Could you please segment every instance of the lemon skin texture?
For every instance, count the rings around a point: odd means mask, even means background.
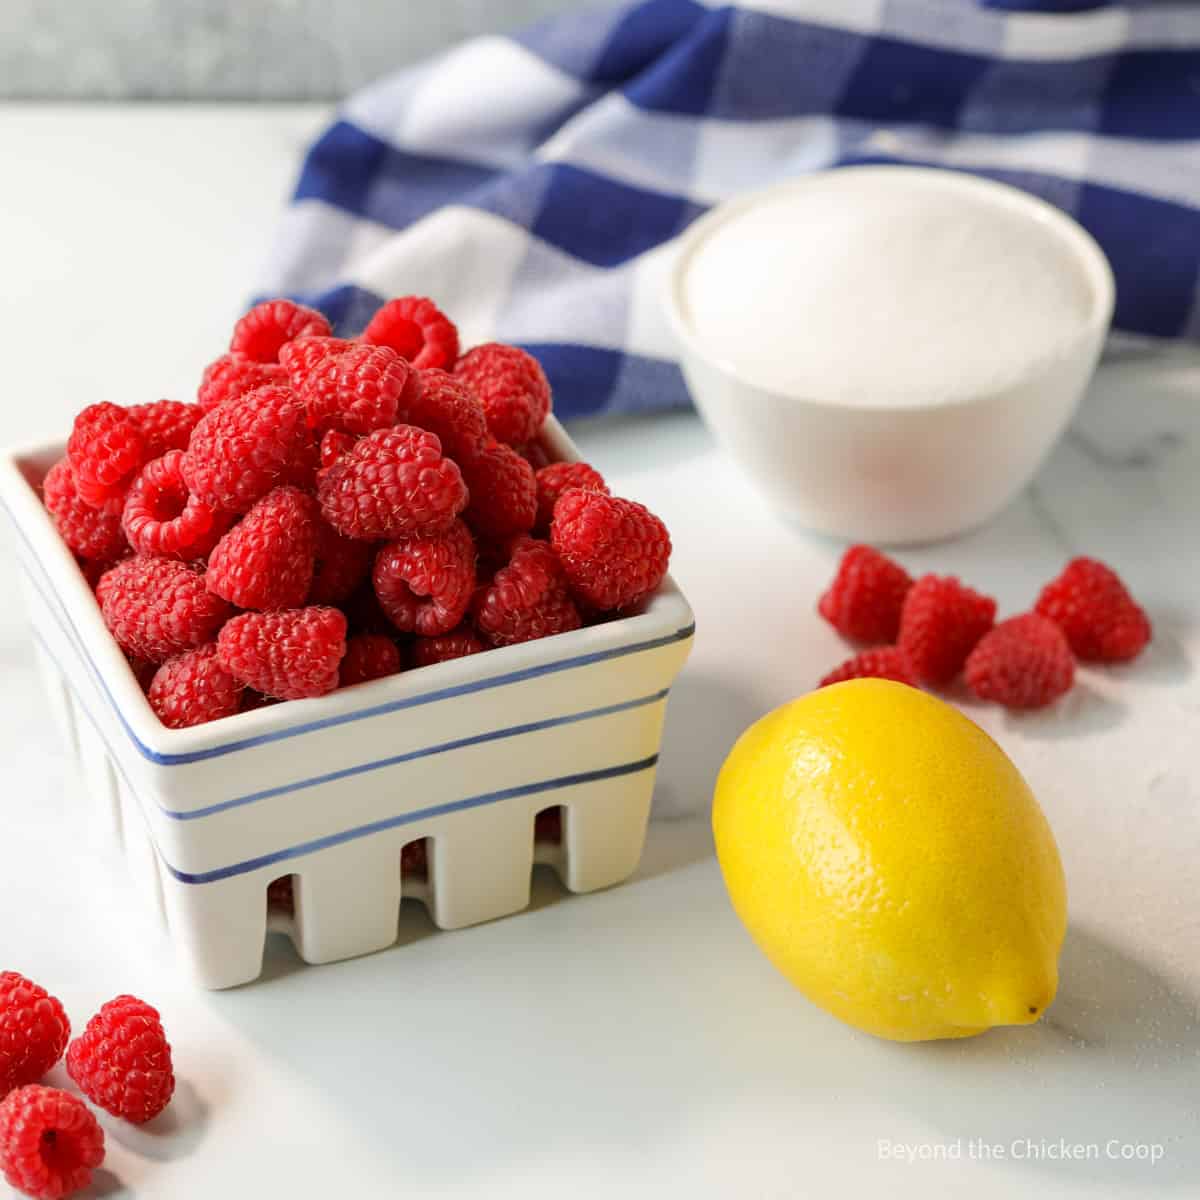
[[[851,1025],[880,1037],[904,1041],[966,1037],[998,1025],[1025,1025],[1038,1019],[1056,996],[1058,958],[1066,928],[1066,886],[1058,850],[1046,818],[1020,773],[996,743],[957,709],[912,687],[867,678],[825,687],[778,708],[747,729],[731,751],[716,782],[713,819],[717,855],[734,908],[762,951],[811,1001]]]

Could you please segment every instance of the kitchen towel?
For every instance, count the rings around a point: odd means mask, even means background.
[[[413,293],[431,296],[458,321],[465,346],[491,338],[520,344],[539,356],[551,379],[560,416],[651,410],[688,403],[658,299],[672,240],[706,208],[744,189],[826,167],[867,162],[918,163],[977,172],[1028,190],[1072,213],[1104,246],[1117,277],[1116,327],[1153,340],[1200,335],[1200,3],[1083,6],[1076,0],[1022,12],[1009,0],[763,0],[735,5],[649,0],[623,7],[581,11],[512,36],[481,37],[353,95],[309,152],[262,283],[261,293],[294,295],[324,309],[341,332],[357,332],[385,297]]]

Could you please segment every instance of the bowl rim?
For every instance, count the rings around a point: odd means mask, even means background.
[[[683,351],[729,377],[734,382],[780,402],[808,406],[826,413],[897,415],[924,413],[982,403],[1010,391],[1015,385],[969,392],[933,403],[875,403],[845,404],[810,394],[779,389],[749,377],[724,358],[713,353],[693,329],[686,314],[684,284],[690,262],[702,243],[722,226],[755,207],[808,188],[835,175],[891,177],[902,176],[954,192],[969,193],[1026,215],[1052,232],[1082,270],[1092,294],[1092,309],[1057,359],[1107,331],[1113,317],[1117,287],[1110,262],[1098,242],[1073,216],[1038,196],[1006,183],[954,166],[930,166],[900,163],[867,163],[825,168],[742,192],[716,205],[696,220],[679,236],[663,293],[663,303],[671,329]],[[1030,367],[1030,373],[1049,362],[1040,359]]]

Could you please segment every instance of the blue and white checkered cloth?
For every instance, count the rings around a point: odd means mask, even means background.
[[[552,381],[559,415],[648,410],[688,403],[658,300],[671,240],[708,207],[744,189],[821,168],[862,162],[913,162],[978,172],[1028,189],[1075,215],[1104,246],[1118,278],[1117,328],[1161,340],[1200,335],[1200,3],[1097,4],[1066,0],[1021,13],[1013,0],[759,0],[735,5],[676,0],[646,2],[570,15],[515,36],[477,38],[424,65],[405,70],[352,97],[308,155],[261,291],[297,296],[324,309],[343,333],[359,330],[384,297],[429,294],[458,321],[466,345],[492,338],[521,344],[540,357]]]

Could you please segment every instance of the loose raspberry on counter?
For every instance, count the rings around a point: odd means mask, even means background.
[[[61,1058],[70,1035],[70,1024],[61,1002],[39,985],[14,971],[2,971],[0,975],[0,1098],[17,1088],[40,1080]]]
[[[320,468],[325,470],[351,449],[357,440],[356,436],[334,429],[330,429],[322,436],[319,447],[319,458]]]
[[[996,702],[1013,709],[1035,709],[1045,707],[1071,689],[1074,679],[1075,661],[1065,635],[1055,623],[1037,613],[1029,613],[1006,620],[997,625],[979,641],[967,659],[965,673],[967,686],[976,698]]]
[[[124,531],[131,546],[141,554],[190,560],[202,559],[209,553],[232,523],[232,515],[203,502],[191,495],[183,478],[184,450],[174,449],[147,463],[127,493],[122,518]]]
[[[585,462],[560,462],[547,465],[536,471],[537,500],[536,528],[548,533],[556,502],[563,492],[572,487],[609,494],[609,490],[601,474]]]
[[[221,666],[217,658],[217,648],[214,642],[173,657],[157,669],[150,682],[147,694],[149,703],[162,723],[169,728],[185,728],[233,715],[240,710],[244,687]]]
[[[315,369],[326,364],[331,359],[355,347],[359,343],[349,340],[331,336],[306,336],[286,343],[279,352],[279,365],[286,374],[286,379],[295,391],[299,392]]]
[[[580,628],[582,620],[571,596],[567,577],[557,556],[547,543],[530,538],[523,541],[516,547],[508,564],[497,571],[491,583],[479,589],[472,604],[476,628],[487,641],[496,646],[507,645],[534,640]]]
[[[420,390],[419,376],[408,363],[388,347],[359,344],[341,353],[327,356],[315,365],[296,394],[306,408],[309,427],[320,430],[332,428],[355,435],[361,435],[396,424],[403,394]]]
[[[97,403],[84,408],[75,419],[67,445],[67,457],[70,463],[77,492],[83,501],[95,507],[120,506],[126,490],[146,459],[145,439],[128,410],[112,403]]]
[[[197,394],[197,406],[206,413],[230,400],[268,384],[285,385],[288,379],[287,373],[279,363],[260,363],[241,353],[226,353],[205,368]]]
[[[665,578],[671,551],[671,540],[663,522],[639,503],[595,492],[572,488],[563,493],[555,506],[550,538],[575,592],[600,611],[631,608],[650,595]]]
[[[1136,602],[1118,575],[1101,561],[1085,557],[1076,557],[1057,578],[1043,588],[1035,607],[1037,612],[1055,622],[1063,631],[1075,655],[1085,661],[1116,662],[1129,660],[1137,656],[1151,640],[1152,628],[1146,613]]]
[[[287,700],[321,696],[336,689],[339,682],[339,667],[346,650],[347,620],[341,611],[330,607],[312,606],[306,608],[263,613],[246,613],[232,618],[222,628],[218,637],[218,657],[221,665],[242,683],[269,696]]]
[[[330,335],[332,331],[328,321],[320,312],[286,299],[275,299],[258,304],[247,312],[235,325],[229,348],[231,352],[244,354],[254,360],[266,363],[275,363],[284,344],[298,338]]]
[[[198,499],[214,507],[242,513],[279,484],[293,482],[316,463],[316,449],[305,423],[305,409],[288,386],[266,385],[227,402],[207,414],[195,428],[183,464],[183,474],[189,488]]]
[[[913,581],[900,565],[870,546],[854,544],[844,553],[834,579],[819,601],[818,612],[846,638],[867,643],[891,644],[898,638],[903,601]]]
[[[882,646],[863,651],[847,660],[821,679],[818,686],[822,687],[852,679],[869,678],[879,678],[916,686],[917,680],[911,665],[902,651],[893,646]]]
[[[163,1111],[172,1097],[175,1086],[171,1051],[157,1011],[147,1003],[129,995],[121,995],[103,1005],[87,1024],[83,1033],[70,1043],[67,1053],[67,1070],[72,1079],[90,1100],[111,1114],[137,1124],[144,1124]]]
[[[371,543],[344,537],[331,528],[323,519],[318,517],[314,574],[308,598],[308,604],[338,606],[345,603],[369,574],[372,554]]]
[[[465,615],[475,588],[475,545],[470,533],[462,521],[457,521],[443,534],[418,536],[390,542],[378,550],[373,569],[373,585],[383,611],[398,630],[430,637],[447,633],[458,625]]]
[[[487,649],[486,645],[469,626],[463,625],[447,633],[433,637],[418,638],[411,644],[410,655],[414,667],[423,667],[479,653]]]
[[[897,644],[907,657],[919,679],[934,685],[946,685],[958,674],[971,651],[995,622],[996,602],[992,598],[974,591],[953,577],[940,577],[929,574],[918,579],[909,590],[904,601]]]
[[[459,339],[456,327],[429,298],[409,296],[390,300],[378,310],[362,334],[362,340],[369,343],[388,346],[418,369],[436,368],[449,369],[456,361],[459,351]]]
[[[359,634],[348,638],[346,653],[341,662],[339,676],[341,687],[346,687],[399,673],[403,667],[399,647],[389,638],[383,635]]]
[[[314,498],[291,485],[274,489],[254,505],[242,520],[221,538],[211,553],[204,579],[209,590],[238,608],[260,610],[297,608],[306,603],[314,573],[319,516]]]
[[[104,1132],[86,1105],[76,1097],[58,1089],[32,1084],[12,1092],[0,1104],[0,1168],[10,1186],[35,1200],[60,1200],[88,1186],[94,1170],[105,1160]]]
[[[131,406],[128,410],[130,416],[140,431],[144,440],[146,461],[160,457],[169,451],[186,449],[192,432],[205,412],[197,405],[165,399],[159,401]]]
[[[194,566],[170,559],[139,556],[121,561],[101,578],[96,591],[104,620],[120,647],[131,655],[161,663],[172,656],[212,640],[231,612],[229,604],[206,589],[202,572]]]
[[[534,525],[537,513],[537,485],[534,469],[509,446],[493,440],[460,465],[470,498],[463,518],[475,533],[485,539],[499,540],[530,532]]]
[[[94,508],[79,497],[69,462],[65,457],[51,467],[42,484],[43,500],[63,541],[74,554],[91,562],[103,562],[120,557],[128,549],[120,512]]]
[[[479,398],[487,418],[490,433],[498,441],[514,446],[524,445],[535,437],[551,408],[550,385],[539,362],[520,348],[499,343],[486,343],[467,352],[454,366],[454,374],[467,383]]]
[[[467,489],[457,464],[443,457],[437,436],[411,426],[401,425],[376,431],[360,439],[353,448],[323,472],[318,482],[318,497],[325,520],[343,536],[370,539],[386,539],[445,531],[467,504]]]
[[[487,422],[480,402],[467,385],[444,370],[430,369],[419,372],[419,386],[402,399],[399,421],[433,432],[440,439],[444,454],[461,464],[476,453],[487,440]]]

